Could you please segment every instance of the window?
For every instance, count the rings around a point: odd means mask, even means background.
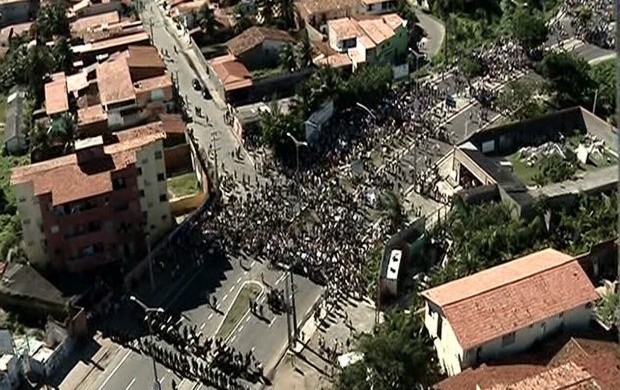
[[[514,344],[516,336],[515,332],[512,332],[502,337],[502,347],[505,347]]]
[[[139,190],[139,195],[140,197],[144,197],[145,195],[145,194],[144,190]]]
[[[162,215],[162,221],[166,221],[168,216],[166,215]]]
[[[167,195],[165,194],[161,194],[159,198],[160,202],[164,202],[167,201]]]
[[[367,11],[372,11],[373,7],[372,4],[368,4],[370,5],[367,5]]]
[[[145,158],[141,160],[142,164],[148,164],[148,158]]]
[[[54,225],[52,226],[51,226],[50,230],[52,234],[54,234],[58,233],[59,229],[59,226],[58,225]]]
[[[138,172],[138,175],[142,175],[142,168],[140,167],[137,168]]]
[[[155,230],[156,228],[156,226],[154,225],[150,225],[150,230]]]
[[[142,217],[143,221],[146,221],[148,217],[148,215],[147,211],[143,211],[142,213]]]
[[[165,174],[163,173],[158,173],[157,176],[157,180],[160,181],[160,182],[165,180]]]
[[[158,151],[160,150],[156,151],[155,152],[155,159],[160,160],[158,159],[162,159],[162,151]]]
[[[442,318],[439,314],[438,316],[437,327],[437,338],[440,339],[441,339],[442,335]]]
[[[118,177],[113,180],[113,187],[115,190],[122,189],[126,188],[126,183],[124,178],[122,177]]]
[[[558,317],[561,318],[563,318],[564,314],[562,311],[561,313],[559,313]]]

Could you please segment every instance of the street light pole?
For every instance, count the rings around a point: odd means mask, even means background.
[[[291,299],[293,327],[293,331],[294,339],[297,340],[298,338],[298,327],[296,311],[295,294],[296,287],[295,286],[292,267],[289,268],[289,269],[291,289]]]
[[[308,143],[307,142],[299,141],[289,132],[287,132],[287,136],[294,142],[296,150],[296,178],[299,172],[299,164],[300,166],[299,159],[299,148],[300,146],[304,146],[308,147]]]
[[[132,295],[129,299],[134,302],[140,306],[144,311],[148,319],[148,314],[151,313],[156,312],[160,313],[164,311],[162,308],[150,308],[136,297]],[[151,356],[152,366],[154,379],[153,386],[153,390],[161,390],[161,385],[158,379],[157,369],[155,360],[153,356]],[[153,334],[153,328],[152,330],[151,322],[147,320],[147,325],[149,330],[149,334]]]

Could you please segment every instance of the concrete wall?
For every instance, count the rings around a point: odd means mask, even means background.
[[[43,219],[39,203],[39,198],[34,195],[34,188],[32,182],[27,182],[12,186],[17,202],[17,208],[21,223],[24,240],[24,250],[30,262],[36,265],[43,265],[47,260],[47,256],[44,250],[44,246]]]
[[[439,307],[427,301],[425,305],[425,315],[424,320],[425,326],[431,337],[434,341],[434,346],[436,350],[441,367],[446,374],[451,376],[458,374],[461,370],[461,361],[463,357],[463,351],[452,328]],[[439,330],[438,325],[441,320],[441,338],[439,338]]]
[[[513,153],[524,146],[539,145],[545,142],[557,139],[559,133],[567,134],[571,133],[576,129],[583,133],[587,131],[586,125],[580,107],[574,107],[545,115],[541,117],[529,120],[518,122],[496,127],[483,131],[474,133],[469,139],[479,150],[482,150],[482,144],[488,141],[495,141],[495,149],[488,154],[495,154],[504,155]]]
[[[248,51],[239,55],[238,57],[243,64],[250,70],[254,70],[262,68],[275,67],[279,62],[279,54],[286,42],[269,40],[265,40],[262,45],[259,45]]]
[[[174,216],[178,216],[186,214],[198,208],[204,203],[207,198],[207,193],[200,191],[195,194],[182,197],[176,198],[170,200],[170,207],[171,211]]]
[[[171,147],[164,149],[164,156],[166,171],[166,176],[171,176],[175,173],[183,172],[187,172],[193,169],[192,164],[190,153],[190,146],[187,144],[182,144]]]

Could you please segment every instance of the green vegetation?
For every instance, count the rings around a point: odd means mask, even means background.
[[[264,68],[258,69],[251,71],[251,73],[253,80],[254,80],[276,76],[286,72],[285,68],[281,66],[274,66],[276,67],[268,68]]]
[[[445,268],[435,268],[431,274],[430,285],[435,286],[472,274],[534,251],[547,247],[552,247],[575,255],[584,253],[594,245],[617,236],[616,196],[582,196],[578,199],[577,205],[568,205],[551,209],[553,221],[552,227],[549,231],[545,228],[544,217],[545,207],[544,202],[537,205],[535,217],[531,220],[517,219],[512,216],[510,208],[505,203],[491,203],[478,206],[469,205],[457,200],[447,220],[434,228],[430,235],[442,251],[448,250],[446,242],[452,241],[449,254],[450,259]]]
[[[615,114],[616,104],[616,59],[612,59],[592,66],[589,73],[598,90],[595,113],[605,118]]]
[[[362,282],[366,290],[366,295],[370,297],[374,300],[376,299],[376,292],[379,275],[383,257],[384,247],[382,244],[378,244],[368,255],[368,259],[362,268]]]
[[[261,291],[261,287],[258,283],[250,282],[243,286],[225,317],[221,326],[217,333],[217,337],[227,340],[238,324],[249,310],[249,301],[257,298]]]
[[[590,66],[585,60],[577,57],[569,53],[561,52],[563,53],[550,53],[545,56],[538,67],[538,71],[546,80],[549,94],[553,96],[555,103],[562,108],[580,105],[591,106],[591,102],[596,88],[594,80],[590,76]]]
[[[408,390],[418,388],[428,388],[440,378],[437,360],[432,341],[426,332],[421,331],[423,324],[420,316],[411,313],[397,312],[387,313],[385,323],[378,327],[374,334],[363,334],[359,341],[359,350],[364,356],[362,360],[345,368],[338,374],[334,386],[335,390]]]
[[[181,197],[191,195],[199,191],[198,182],[194,172],[184,174],[168,178],[167,183],[168,189],[173,195],[173,197]]]
[[[345,109],[353,106],[358,102],[363,104],[374,105],[390,90],[393,79],[393,74],[390,66],[383,65],[379,66],[367,66],[363,67],[347,79],[339,70],[328,67],[321,67],[299,88],[295,103],[290,113],[286,114],[281,113],[274,101],[271,105],[270,112],[263,113],[260,123],[261,133],[261,141],[272,148],[280,156],[291,151],[292,145],[286,134],[290,133],[300,140],[305,139],[304,126],[305,120],[327,100],[332,99],[337,109]]]
[[[496,101],[496,106],[506,116],[511,120],[518,121],[535,118],[540,116],[547,112],[547,107],[542,99],[543,89],[543,84],[539,80],[526,76],[510,82],[502,89]]]
[[[0,94],[0,124],[5,123],[6,121],[6,117],[7,101],[6,96]]]
[[[620,292],[617,292],[606,295],[597,305],[596,309],[596,313],[602,322],[608,326],[612,326],[617,320],[616,313],[620,305]]]
[[[548,184],[562,182],[571,179],[577,171],[578,166],[576,156],[574,155],[567,156],[567,159],[555,154],[547,156],[543,156],[535,163],[538,171],[532,178],[532,181],[539,186],[543,186]]]
[[[521,45],[527,52],[537,48],[546,41],[548,33],[548,29],[542,12],[534,8],[526,7],[517,7],[509,22],[511,27],[512,35]]]
[[[14,195],[10,187],[10,177],[12,168],[19,166],[27,165],[29,161],[28,157],[4,156],[0,156],[0,258],[5,259],[9,249],[17,245],[21,238],[21,226],[20,221],[17,215],[16,200]]]
[[[389,190],[381,195],[379,202],[379,208],[381,217],[387,220],[389,225],[389,231],[394,234],[406,226],[407,218],[400,193],[393,190]]]

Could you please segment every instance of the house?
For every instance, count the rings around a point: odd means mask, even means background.
[[[357,14],[360,7],[360,0],[298,0],[295,4],[301,18],[305,23],[310,25],[315,28],[319,28],[328,21],[334,19],[348,17]]]
[[[225,43],[229,53],[239,59],[247,68],[251,70],[274,67],[279,63],[279,57],[282,47],[288,44],[294,43],[294,39],[288,32],[272,28],[253,26]]]
[[[620,359],[617,353],[619,346],[616,342],[598,336],[578,337],[561,335],[526,352],[508,359],[500,360],[473,368],[468,368],[459,374],[445,379],[433,386],[434,390],[472,390],[543,389],[548,390],[581,389],[613,390],[620,388]]]
[[[128,35],[115,36],[111,38],[89,42],[82,45],[73,46],[73,51],[75,54],[77,59],[81,61],[85,64],[90,64],[96,62],[98,58],[105,58],[115,52],[126,50],[129,46],[140,45],[148,45],[150,41],[149,34],[142,29],[141,24],[138,32]]]
[[[432,338],[443,370],[449,375],[456,375],[464,369],[490,359],[506,356],[526,350],[533,344],[562,329],[579,329],[587,326],[591,318],[591,306],[599,297],[583,269],[575,259],[568,255],[552,249],[546,249],[535,253],[425,291],[421,293],[425,303],[425,326]]]
[[[77,272],[87,271],[130,257],[144,254],[147,241],[152,242],[163,236],[172,225],[168,200],[163,145],[164,134],[156,125],[147,125],[113,134],[112,143],[104,144],[102,136],[79,141],[75,145],[76,153],[14,169],[11,176],[11,185],[17,199],[17,208],[20,216],[24,240],[24,250],[31,263],[60,271]]]
[[[96,28],[102,26],[106,26],[120,22],[120,17],[118,12],[115,10],[113,11],[79,18],[75,21],[71,23],[71,30],[72,34],[81,32]]]
[[[32,2],[28,0],[0,0],[0,28],[11,24],[22,23],[27,22],[30,17]]]
[[[396,14],[388,14],[383,16],[360,18],[344,18],[327,21],[327,33],[330,48],[335,51],[336,57],[345,54],[349,57],[354,69],[360,63],[377,64],[394,64],[405,59],[407,52],[408,32],[406,28],[406,21]],[[317,61],[329,64],[330,58],[318,57]],[[339,59],[336,64],[343,63]]]
[[[228,54],[223,56],[217,57],[208,62],[209,68],[209,76],[216,88],[216,91],[222,100],[226,101],[238,99],[243,99],[248,93],[253,84],[252,76],[246,66],[233,55]]]
[[[364,14],[373,15],[383,14],[391,12],[395,12],[398,4],[396,0],[361,0],[360,14]]]
[[[7,98],[6,116],[6,120],[4,132],[4,142],[5,150],[10,153],[19,153],[23,151],[27,148],[26,137],[28,136],[24,132],[23,106],[26,92],[23,88],[15,87]]]
[[[196,27],[196,23],[197,21],[196,16],[199,11],[203,6],[208,6],[210,1],[204,0],[197,0],[195,1],[189,1],[173,2],[170,7],[170,16],[176,21],[182,24],[188,29],[192,29]]]
[[[127,50],[127,64],[129,68],[131,79],[135,82],[145,79],[164,75],[166,70],[165,64],[158,51],[154,46],[129,46]]]

